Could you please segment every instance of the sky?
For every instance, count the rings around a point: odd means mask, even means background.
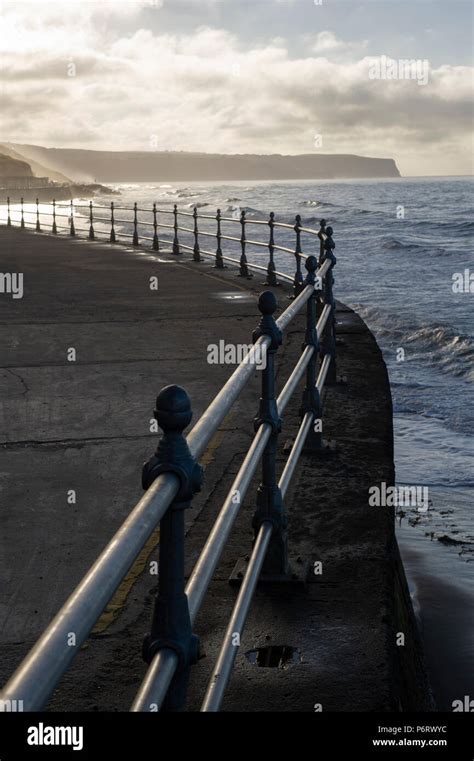
[[[403,175],[456,175],[473,173],[472,108],[473,80],[473,4],[467,0],[408,0],[368,0],[87,0],[0,0],[1,103],[0,140],[49,146],[115,150],[170,150],[233,153],[343,153],[394,158]],[[408,68],[398,62],[405,60],[416,62]]]

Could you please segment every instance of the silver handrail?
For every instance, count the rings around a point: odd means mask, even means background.
[[[197,562],[186,585],[191,623],[194,623],[239,511],[271,433],[271,426],[263,423],[259,428],[232,484]],[[167,693],[160,681],[171,680],[174,674],[173,663],[177,666],[177,660],[174,652],[169,650],[165,656],[161,650],[160,666],[153,661],[131,707],[131,711],[149,711],[161,706],[161,701]],[[314,352],[313,347],[307,347],[301,355],[277,400],[278,414],[282,415]],[[323,332],[330,312],[330,308],[322,312],[316,327],[319,337]],[[312,289],[308,286],[305,290],[306,300],[311,296]],[[238,503],[233,500],[234,493],[239,493],[240,499]],[[327,271],[327,265],[318,269],[319,273]],[[289,324],[280,319],[278,327]]]
[[[3,689],[1,699],[21,699],[26,710],[39,710],[52,693],[58,682],[73,660],[95,623],[151,534],[171,503],[178,490],[178,480],[173,474],[164,474],[159,476],[141,499],[34,646]],[[267,349],[271,340],[264,335],[255,343],[193,428],[187,438],[190,451],[195,458],[199,458],[202,454],[254,371],[256,354],[264,345]],[[277,320],[279,327],[284,330],[311,295],[312,289],[308,286],[287,308]],[[67,634],[72,631],[76,633],[76,647],[68,647]]]
[[[180,480],[173,473],[165,472],[156,478],[17,669],[0,694],[2,700],[22,700],[25,711],[39,710],[48,699],[156,526],[164,516],[179,491]],[[186,587],[191,623],[195,620],[238,512],[230,497],[238,489],[242,497],[246,494],[258,463],[270,438],[272,427],[267,423],[261,423]],[[201,456],[253,373],[258,355],[271,346],[271,337],[263,334],[251,348],[187,436],[187,442],[191,456],[196,460]],[[178,657],[172,649],[160,649],[153,659],[133,704],[131,711],[155,710],[151,706],[160,707],[178,665]],[[242,612],[248,609],[271,533],[264,523],[259,533],[251,564],[251,573],[239,595],[236,615],[244,626],[246,615],[242,618]],[[321,243],[320,266],[315,275],[329,284],[329,293],[316,326],[316,333],[320,339],[335,308],[332,298],[330,270],[334,262],[321,256],[325,235],[323,223],[320,231],[305,230],[318,237]],[[278,412],[282,413],[314,354],[314,346],[306,346],[277,400]],[[314,294],[315,286],[301,283],[296,291],[297,280],[295,275],[295,298],[275,322],[282,333]],[[303,419],[297,439],[282,476],[282,492],[286,490],[311,423],[307,413]],[[252,220],[259,223],[296,230],[297,238],[296,255],[298,275],[301,260],[306,258],[300,247],[300,234],[303,229],[298,215],[296,226],[275,222],[270,214],[270,222]],[[323,387],[331,362],[331,355],[327,353],[321,365],[317,383]],[[222,260],[269,273],[264,267],[221,255]],[[126,211],[134,212],[134,236],[134,245],[137,237],[137,211],[141,211],[136,205]],[[94,238],[93,221],[93,202],[88,207],[90,224],[89,238]],[[53,202],[53,233],[57,233],[56,216],[68,216],[57,213],[58,206]],[[176,236],[178,211],[176,205],[173,211],[175,224],[162,226],[173,230]],[[72,630],[76,636],[76,647],[69,647],[67,637]],[[258,242],[246,239],[243,231],[241,241],[245,257],[245,246]],[[229,220],[244,225],[251,222],[243,217]],[[25,210],[21,204],[21,226],[25,227]],[[155,233],[158,227],[156,206],[153,210]],[[268,245],[270,250],[277,249],[272,236]],[[183,228],[188,233],[199,234],[196,228]],[[74,223],[74,208],[71,202],[71,227]],[[289,276],[272,270],[282,278],[292,280]],[[114,211],[121,208],[112,206],[112,227],[114,223]],[[182,213],[199,219],[196,208],[193,214]],[[229,656],[226,651],[222,656],[227,664]],[[203,255],[216,256],[212,252],[202,251]],[[218,240],[225,240],[227,236],[217,234]],[[40,219],[37,201],[36,222]],[[10,224],[10,208],[8,204],[8,224]]]

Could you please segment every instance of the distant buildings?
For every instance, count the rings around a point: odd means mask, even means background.
[[[56,184],[51,181],[48,177],[22,176],[16,176],[4,177],[0,176],[0,190],[23,190],[49,188]]]

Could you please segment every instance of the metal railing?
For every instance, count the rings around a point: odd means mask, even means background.
[[[325,236],[326,220],[321,220],[319,230],[304,226],[300,215],[296,214],[294,224],[274,220],[276,215],[271,211],[267,220],[250,218],[245,209],[236,208],[232,216],[224,215],[219,208],[215,214],[200,213],[196,205],[191,211],[182,211],[176,203],[170,208],[158,208],[155,202],[151,208],[140,207],[135,203],[131,206],[117,206],[113,200],[109,206],[99,205],[91,201],[85,205],[72,200],[68,203],[40,203],[38,197],[30,210],[26,208],[22,197],[19,204],[12,205],[7,196],[5,221],[8,227],[17,223],[22,228],[31,228],[38,232],[65,233],[74,238],[84,232],[89,240],[105,240],[111,243],[130,242],[136,247],[147,245],[155,252],[170,251],[177,256],[186,251],[192,252],[193,261],[203,261],[203,257],[213,259],[216,269],[225,269],[226,263],[239,266],[239,276],[249,278],[253,276],[251,270],[267,273],[265,284],[273,287],[278,285],[280,280],[293,282],[295,293],[299,292],[303,283],[302,262],[305,257],[303,250],[306,243],[313,249],[315,235],[319,238],[322,246]],[[276,269],[275,256],[293,255],[295,259],[295,271],[294,278]],[[254,257],[269,255],[266,267],[247,259],[250,248]],[[230,243],[237,252],[238,258],[222,253],[223,242]],[[202,246],[202,238],[217,241],[214,251]],[[236,226],[240,229],[238,235],[227,234]],[[253,228],[252,237],[248,237],[248,229]],[[189,221],[180,225],[180,218]],[[263,235],[267,227],[269,234]]]
[[[155,455],[144,465],[142,477],[145,493],[0,693],[0,700],[22,700],[25,710],[39,710],[45,704],[155,528],[160,522],[160,542],[158,588],[150,634],[145,639],[143,653],[149,667],[131,708],[132,712],[184,710],[190,667],[198,660],[199,644],[193,626],[259,462],[263,465],[252,524],[254,531],[253,547],[213,673],[201,709],[205,711],[218,711],[239,649],[234,635],[242,633],[258,581],[287,582],[292,574],[288,559],[287,515],[283,501],[303,448],[310,453],[323,448],[321,429],[323,387],[336,381],[335,307],[332,270],[336,262],[332,229],[322,221],[320,231],[305,230],[319,239],[319,261],[314,255],[305,256],[306,278],[301,273],[301,224],[296,225],[296,265],[294,298],[277,320],[274,316],[277,304],[273,291],[264,291],[257,302],[262,316],[252,336],[254,344],[185,439],[183,432],[193,418],[187,392],[178,386],[166,386],[157,397],[155,417],[163,433]],[[184,573],[185,555],[184,512],[201,486],[203,473],[197,462],[260,363],[262,388],[253,441],[231,486],[186,586]],[[285,331],[304,306],[306,310],[306,329],[301,356],[277,398],[275,386],[275,359]],[[303,377],[305,382],[300,413],[301,424],[281,476],[277,481],[276,460],[282,414]],[[270,255],[274,246],[274,228],[280,226],[270,214]],[[173,241],[177,246],[178,210],[173,208]],[[137,204],[133,208],[133,238],[138,236]],[[94,237],[93,205],[89,205],[90,236]],[[197,237],[197,209],[193,210],[193,235]],[[245,233],[241,259],[237,264],[245,270]],[[68,635],[74,631],[76,647],[69,647]],[[224,237],[221,233],[218,212],[218,250]],[[52,212],[57,235],[57,211],[54,204]]]

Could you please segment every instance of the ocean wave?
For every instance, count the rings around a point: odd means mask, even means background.
[[[160,195],[167,196],[177,198],[190,198],[197,197],[203,194],[201,191],[196,191],[196,189],[191,189],[186,187],[182,188],[173,188],[169,185],[160,185],[159,189],[168,188],[168,189]]]
[[[322,201],[308,200],[306,201],[300,201],[298,206],[304,206],[307,208],[318,209],[322,206],[326,209],[335,209],[340,207],[337,203],[329,203],[329,201]]]
[[[453,328],[445,326],[433,325],[426,325],[410,331],[405,336],[405,341],[408,343],[418,342],[428,349],[437,348],[447,349],[451,354],[467,358],[474,358],[474,345],[472,340],[469,336],[457,333]]]
[[[231,212],[231,213],[240,215],[243,210],[246,217],[265,220],[268,216],[267,213],[249,206],[229,205],[224,210],[225,214]]]
[[[419,410],[405,406],[401,404],[397,404],[395,401],[393,404],[393,412],[397,414],[415,415],[419,415]]]
[[[474,222],[468,218],[469,219],[452,220],[437,222],[436,226],[444,230],[448,233],[451,231],[455,233],[471,232],[474,231]],[[427,222],[418,222],[417,227],[426,227]],[[470,210],[465,213],[466,217],[470,217],[472,215],[472,211]]]
[[[389,250],[402,250],[407,249],[411,250],[423,248],[420,244],[409,242],[403,242],[399,239],[392,237],[382,239],[381,248]]]
[[[439,369],[444,373],[467,380],[474,380],[474,342],[471,336],[460,333],[450,326],[435,324],[422,324],[421,326],[405,325],[396,314],[376,308],[359,306],[355,309],[380,336],[390,338],[395,338],[398,346],[403,347],[410,346],[416,351],[414,355],[411,351],[408,361],[415,359],[425,361]]]
[[[318,217],[314,216],[308,217],[302,217],[302,225],[305,227],[315,227],[319,228],[320,226],[321,217],[319,215]],[[295,219],[289,218],[284,221],[288,224],[295,225]],[[329,220],[326,221],[329,222]]]
[[[474,231],[474,221],[470,220],[469,221],[457,222],[456,224],[456,222],[451,225],[450,226],[454,228],[458,231]]]

